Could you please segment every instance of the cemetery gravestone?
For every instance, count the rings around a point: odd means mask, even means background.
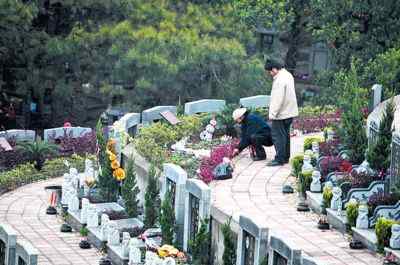
[[[284,265],[300,265],[301,263],[301,250],[288,243],[288,242],[283,240],[284,237],[279,237],[275,235],[272,235],[270,239],[269,253],[269,257],[271,257],[269,261],[269,265],[281,264]]]
[[[192,115],[198,113],[210,113],[219,112],[224,108],[226,103],[225,100],[209,99],[203,99],[201,100],[185,103],[184,110],[185,115]]]
[[[132,137],[134,137],[135,136],[137,132],[137,128],[140,123],[140,113],[127,113],[119,120],[125,132],[126,132]]]
[[[12,129],[14,130],[0,131],[0,137],[3,137],[7,139],[13,139],[19,141],[31,141],[31,142],[35,141],[36,137],[36,135],[35,131],[31,130],[24,130]]]
[[[164,111],[169,111],[175,114],[177,113],[177,110],[176,106],[157,106],[146,110],[142,112],[142,123],[145,125],[147,125],[155,121],[161,120],[162,118],[163,117],[159,114]]]
[[[390,190],[394,189],[395,188],[399,185],[400,181],[400,134],[399,132],[395,132],[392,137],[391,154],[390,176],[389,182],[390,184]]]
[[[270,96],[266,95],[256,95],[258,96],[253,96],[249,97],[241,98],[239,102],[241,106],[248,108],[266,108],[269,106],[270,102]]]
[[[18,241],[16,245],[16,256],[15,254],[16,260],[18,265],[37,265],[38,263],[38,253],[39,253],[29,242],[25,241]]]
[[[64,135],[70,136],[73,138],[77,138],[83,136],[84,134],[92,132],[92,128],[80,127],[58,127],[60,128],[45,129],[44,132],[44,141],[46,142],[52,139],[56,139],[62,137],[64,137]]]
[[[268,241],[268,228],[253,221],[255,220],[243,215],[240,215],[239,220],[240,231],[239,232],[237,248],[237,265],[260,265],[266,256],[266,252]]]
[[[186,182],[185,214],[184,225],[184,230],[183,245],[184,251],[188,251],[189,243],[190,240],[194,240],[196,234],[201,220],[209,219],[210,214],[211,198],[211,191],[209,187],[202,181],[197,179],[188,179]]]
[[[16,231],[9,226],[5,224],[0,224],[0,264],[4,264],[6,265],[11,264],[11,265],[15,264],[15,260],[16,246],[17,235]]]

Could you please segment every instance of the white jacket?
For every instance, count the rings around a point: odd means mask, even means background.
[[[269,109],[269,119],[274,120],[281,120],[291,118],[298,116],[298,108],[296,96],[294,83],[294,79],[291,73],[289,73],[286,69],[282,68],[273,78],[273,81],[271,93],[271,97]]]

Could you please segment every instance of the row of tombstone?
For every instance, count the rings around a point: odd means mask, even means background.
[[[9,265],[38,265],[38,256],[39,252],[28,242],[24,240],[19,240],[16,232],[13,228],[6,224],[0,224],[0,264]]]

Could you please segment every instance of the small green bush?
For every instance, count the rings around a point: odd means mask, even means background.
[[[299,192],[305,194],[306,192],[306,191],[310,190],[310,186],[312,181],[312,172],[309,172],[305,173],[300,173],[298,179],[298,188]]]
[[[384,248],[385,247],[389,246],[389,242],[391,235],[391,227],[392,225],[397,223],[396,221],[388,219],[381,217],[381,219],[380,217],[375,225],[375,232],[377,237],[378,245],[378,250],[379,252],[383,252]]]
[[[0,173],[0,192],[5,191],[9,191],[17,188],[20,186],[38,181],[61,176],[68,171],[67,167],[64,163],[65,160],[69,162],[71,166],[76,168],[80,171],[83,171],[85,158],[77,155],[73,155],[70,157],[58,158],[50,160],[46,160],[40,172],[35,168],[33,164],[29,163],[23,164],[18,166],[11,170]]]
[[[313,142],[317,142],[320,143],[324,141],[324,138],[323,137],[319,137],[315,136],[316,137],[306,137],[304,140],[304,151],[312,149],[312,144]]]
[[[303,163],[303,161],[304,155],[297,155],[291,159],[292,171],[292,175],[296,177],[300,174]]]
[[[230,225],[232,217],[230,217],[226,223],[222,225],[222,228],[221,228],[224,239],[224,246],[223,261],[223,265],[235,265],[236,263],[236,253],[235,242],[236,240],[235,235],[231,229]]]
[[[352,227],[356,226],[356,222],[358,215],[358,211],[359,203],[355,202],[349,202],[346,206],[346,212],[348,223],[351,227]]]
[[[333,196],[332,189],[329,187],[325,186],[323,189],[323,206],[325,209],[330,207],[331,200]]]

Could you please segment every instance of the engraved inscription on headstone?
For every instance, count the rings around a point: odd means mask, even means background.
[[[190,210],[190,238],[189,236],[190,241],[194,241],[195,240],[195,236],[198,230],[199,220],[199,203],[200,203],[199,199],[191,194],[190,193],[189,198]]]
[[[244,255],[245,265],[253,265],[254,263],[255,245],[255,237],[246,231],[244,231],[243,241],[244,249]]]

